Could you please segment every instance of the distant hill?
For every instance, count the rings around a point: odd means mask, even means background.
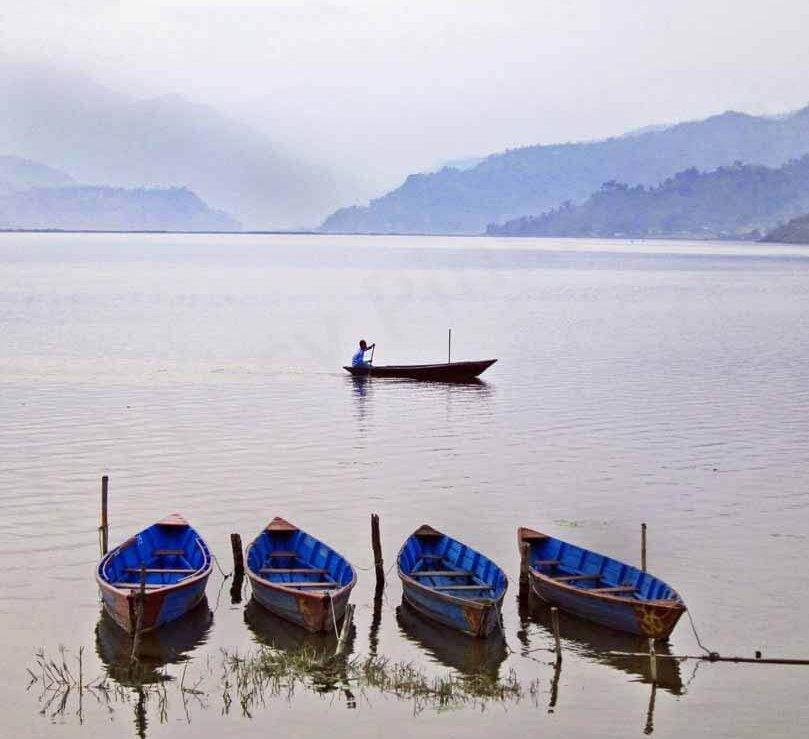
[[[34,188],[0,195],[0,229],[110,230],[207,231],[238,230],[240,224],[223,212],[210,209],[198,196],[184,188],[150,189],[131,189],[85,186]]]
[[[704,120],[663,127],[655,126],[627,136],[592,142],[531,146],[492,155],[465,172],[451,167],[432,174],[411,174],[399,188],[371,202],[367,207],[342,208],[326,219],[321,228],[329,232],[428,233],[481,233],[489,223],[506,221],[523,216],[542,213],[567,201],[582,202],[604,182],[612,180],[653,187],[677,172],[692,167],[707,171],[738,160],[775,167],[809,152],[809,107],[780,117],[757,117],[730,111]]]
[[[122,188],[187,186],[205,200],[227,210],[250,228],[276,228],[315,225],[339,203],[331,173],[284,152],[269,137],[209,107],[195,104],[175,95],[139,101],[111,91],[86,78],[47,68],[11,63],[0,56],[0,98],[3,102],[3,114],[0,118],[0,152],[45,162],[71,173],[78,181]]]
[[[809,155],[776,168],[737,163],[704,174],[693,168],[678,173],[657,187],[631,186],[610,181],[581,205],[567,204],[538,216],[524,217],[488,227],[487,233],[494,235],[526,236],[604,237],[758,238],[760,232],[809,209]]]
[[[803,244],[809,244],[809,214],[805,214],[791,220],[787,223],[771,230],[764,237],[761,241],[768,242],[788,243]]]
[[[73,184],[74,179],[65,173],[40,163],[14,156],[0,156],[0,194],[15,191],[28,189],[32,187],[58,187]]]

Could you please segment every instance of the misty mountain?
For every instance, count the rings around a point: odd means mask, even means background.
[[[363,207],[355,206],[337,210],[322,224],[322,230],[334,232],[419,233],[481,233],[488,224],[541,213],[568,201],[580,203],[609,179],[652,187],[679,171],[692,167],[707,171],[738,160],[775,167],[809,152],[809,107],[780,117],[760,117],[730,112],[699,121],[663,127],[652,127],[626,136],[591,142],[531,146],[489,156],[478,165],[464,172],[450,167],[434,173],[410,175],[400,187]]]
[[[487,233],[494,235],[527,236],[603,237],[751,238],[796,215],[809,211],[809,154],[799,160],[794,160],[777,169],[740,163],[703,173],[693,168],[678,173],[657,187],[631,186],[613,181],[607,183],[581,205],[566,204],[536,217],[525,217],[489,227]]]
[[[761,240],[765,242],[771,242],[801,244],[809,244],[809,214],[805,214],[791,220],[782,226],[777,227],[766,234]]]
[[[244,225],[254,228],[281,228],[316,223],[337,204],[335,187],[328,172],[281,152],[267,136],[209,107],[188,102],[178,95],[139,101],[109,90],[86,78],[46,68],[4,63],[0,68],[0,97],[4,102],[0,130],[0,152],[41,161],[70,172],[78,181],[121,188],[187,186],[205,200],[234,214]]]
[[[68,185],[74,182],[72,177],[65,173],[40,163],[12,156],[0,156],[0,194],[37,187],[58,187]]]
[[[212,210],[192,192],[184,188],[168,188],[132,189],[86,186],[68,186],[70,187],[34,188],[0,195],[0,228],[7,229],[108,230],[133,231],[147,230],[164,231],[230,231],[239,229],[239,223],[223,212]]]

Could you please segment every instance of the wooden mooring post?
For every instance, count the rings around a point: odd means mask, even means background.
[[[241,538],[239,533],[231,533],[230,537],[234,563],[234,578],[243,578],[244,574],[244,558]]]
[[[145,605],[146,583],[146,568],[145,563],[142,563],[140,569],[140,587],[138,592],[135,596],[136,600],[136,618],[131,655],[131,660],[136,661],[138,657],[138,653],[140,646],[144,609]]]
[[[652,683],[656,684],[658,681],[657,662],[654,638],[649,638],[648,642],[649,646],[650,674]]]
[[[352,625],[354,611],[355,607],[354,604],[348,604],[346,607],[338,641],[335,652],[335,656],[338,657],[343,655],[348,645],[348,641]]]
[[[108,475],[102,475],[101,502],[101,521],[99,529],[100,533],[100,539],[101,557],[105,556],[108,552],[109,540],[108,507],[108,485],[109,479]]]
[[[550,608],[552,625],[555,641],[556,663],[559,664],[562,662],[562,655],[560,635],[559,619],[558,608],[554,606]]]
[[[530,544],[523,542],[520,545],[521,560],[520,558],[520,574],[519,583],[521,587],[529,585],[530,555]]]
[[[380,529],[379,516],[375,513],[371,515],[371,538],[376,578],[376,589],[378,593],[384,587],[385,579],[384,566],[382,554]]]
[[[239,604],[242,600],[242,589],[244,578],[244,559],[241,539],[239,533],[231,533],[231,544],[234,562],[233,580],[230,588],[231,604]]]
[[[647,558],[647,524],[642,522],[641,527],[641,568],[643,572],[646,572]]]

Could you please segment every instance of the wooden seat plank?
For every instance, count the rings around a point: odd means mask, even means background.
[[[480,584],[482,585],[456,585],[438,586],[434,586],[433,589],[438,590],[485,590],[483,589],[489,590],[494,588],[490,585]]]
[[[266,567],[259,570],[261,573],[270,574],[279,574],[283,573],[288,574],[324,574],[329,571],[325,569],[313,568],[284,568]]]
[[[333,589],[338,587],[337,583],[333,581],[322,581],[320,582],[278,582],[272,583],[284,587],[318,589]]]
[[[293,551],[275,551],[268,554],[269,558],[298,558],[298,553]]]
[[[196,572],[197,570],[190,568],[145,568],[143,571],[147,574],[156,573],[179,574],[190,574]],[[134,573],[136,574],[141,572],[141,568],[125,568],[124,571],[128,573]]]
[[[602,576],[599,574],[578,574],[574,575],[568,575],[558,576],[552,577],[556,581],[563,582],[585,580],[600,580]]]
[[[472,577],[472,574],[468,572],[453,570],[425,570],[423,571],[417,571],[410,573],[414,577],[425,577],[429,576],[431,577],[435,576],[448,577]]]
[[[625,593],[636,592],[637,588],[634,586],[615,586],[613,587],[608,587],[587,589],[588,592],[599,593],[619,593],[623,592]]]
[[[557,566],[560,564],[560,560],[536,560],[533,564],[534,567],[551,566]]]
[[[185,550],[179,549],[160,549],[152,551],[153,556],[183,556],[186,554]]]

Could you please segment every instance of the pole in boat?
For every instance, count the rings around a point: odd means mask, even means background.
[[[646,572],[646,562],[647,540],[647,523],[642,523],[641,528],[641,568],[643,572]]]
[[[108,475],[102,475],[101,505],[101,523],[100,527],[101,541],[101,551],[102,557],[107,554],[108,550],[108,482],[109,480]]]
[[[370,364],[373,364],[373,360],[375,348],[375,343],[374,343],[371,348],[371,357],[369,361]]]
[[[351,629],[355,605],[353,604],[347,604],[345,611],[343,621],[338,640],[335,652],[335,656],[338,657],[343,655],[348,645],[348,641]]]
[[[141,635],[145,603],[146,569],[145,563],[141,563],[140,572],[140,586],[138,592],[135,596],[136,600],[136,619],[130,659],[135,662],[138,658],[138,652],[140,647]]]
[[[451,328],[449,328],[448,331],[448,364],[452,363],[451,362]]]
[[[520,572],[520,586],[526,586],[529,582],[530,556],[530,545],[524,541],[520,546],[521,557]]]

